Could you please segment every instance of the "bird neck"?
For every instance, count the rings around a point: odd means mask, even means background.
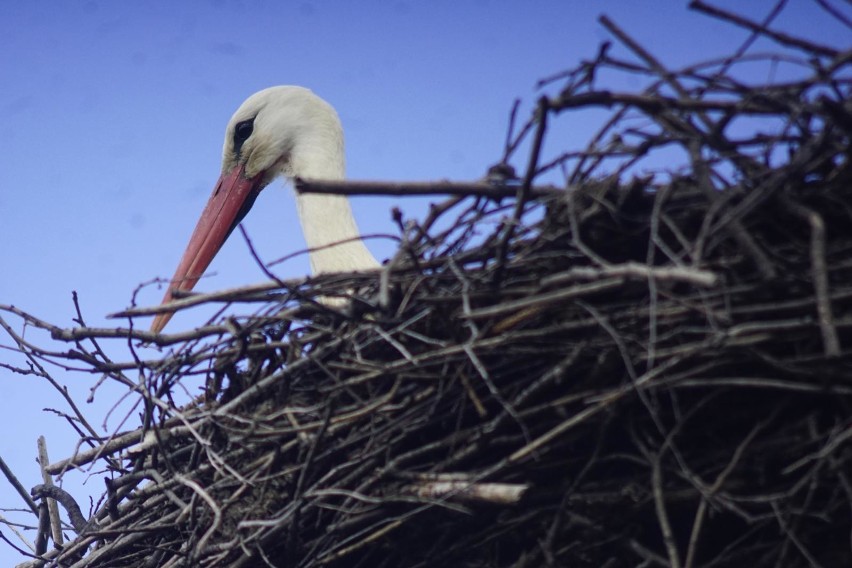
[[[341,195],[303,194],[296,193],[296,201],[298,214],[307,245],[311,250],[309,256],[312,273],[357,271],[377,267],[379,263],[362,242],[348,199]],[[343,180],[345,176],[345,164],[342,129],[334,111],[322,115],[314,121],[310,133],[303,136],[298,144],[290,153],[290,174],[306,179]]]
[[[312,274],[355,271],[378,267],[379,263],[362,242],[348,199],[344,196],[316,194],[296,194],[296,200],[298,213],[307,245],[311,250],[309,256]]]

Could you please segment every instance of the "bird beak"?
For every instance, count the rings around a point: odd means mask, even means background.
[[[195,228],[181,260],[162,301],[163,305],[174,299],[173,290],[191,291],[220,249],[231,232],[238,224],[249,210],[262,187],[263,171],[252,178],[245,178],[244,165],[238,164],[228,171],[222,173],[207,203]],[[157,315],[150,328],[151,333],[160,333],[172,316],[174,312],[165,312]]]

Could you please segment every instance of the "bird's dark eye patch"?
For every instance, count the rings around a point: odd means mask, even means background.
[[[246,120],[239,123],[235,126],[233,138],[234,144],[234,151],[236,155],[240,155],[241,148],[245,141],[251,136],[253,129],[254,118]]]

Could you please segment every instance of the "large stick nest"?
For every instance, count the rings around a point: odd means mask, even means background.
[[[15,314],[75,345],[70,351],[47,352],[25,341],[7,322],[2,325],[34,363],[66,360],[126,384],[139,400],[144,427],[106,439],[85,438],[91,449],[45,468],[53,475],[95,463],[106,472],[108,492],[90,517],[72,516],[78,537],[30,564],[80,567],[161,566],[840,566],[852,558],[852,285],[851,54],[777,34],[759,25],[755,31],[801,53],[807,70],[799,81],[755,85],[737,78],[737,58],[675,71],[666,69],[607,20],[605,24],[639,56],[637,61],[616,60],[605,47],[594,60],[558,77],[563,91],[541,99],[531,120],[507,145],[507,159],[525,139],[532,155],[521,180],[506,167],[495,168],[488,183],[436,189],[460,193],[434,207],[426,220],[402,222],[399,251],[379,273],[327,276],[299,282],[282,281],[181,300],[179,305],[224,302],[228,313],[254,314],[220,320],[188,333],[155,337],[135,329],[58,329],[17,310]],[[538,155],[550,121],[591,106],[612,108],[612,117],[587,149],[543,165]],[[112,363],[97,346],[111,338],[151,341],[168,349],[161,359]],[[595,74],[612,69],[658,78],[640,94],[596,89]],[[657,176],[637,176],[644,161],[661,149],[676,149],[684,165]],[[557,165],[566,173],[567,189],[536,187],[534,179]],[[187,405],[181,384],[201,377],[206,392]],[[302,183],[301,190],[363,191],[365,186]],[[731,133],[743,118],[758,124],[749,135]],[[314,299],[355,296],[342,309]],[[37,488],[36,495],[65,498],[54,489]]]

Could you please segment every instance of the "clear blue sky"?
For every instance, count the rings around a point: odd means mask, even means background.
[[[118,325],[104,316],[127,306],[140,282],[171,275],[218,174],[224,125],[241,101],[256,90],[279,83],[309,86],[337,108],[346,130],[348,175],[352,179],[421,180],[478,178],[500,157],[509,109],[516,96],[533,102],[535,81],[592,57],[607,34],[595,19],[605,12],[670,67],[732,52],[747,33],[691,12],[675,0],[594,2],[581,0],[385,2],[219,1],[205,2],[3,2],[0,8],[0,111],[3,117],[0,141],[0,303],[14,304],[57,325],[72,326],[71,290],[77,291],[90,326]],[[63,420],[40,409],[66,407],[45,382],[0,371],[0,421],[6,434],[0,436],[0,452],[28,488],[40,482],[35,461],[37,435],[46,434],[53,461],[70,454],[76,440]],[[263,258],[271,260],[304,247],[289,191],[278,182],[266,189],[244,224]],[[849,31],[831,22],[812,0],[794,0],[775,25],[836,46],[849,45]],[[209,290],[264,280],[240,238],[232,238],[209,269],[215,274],[198,287]],[[409,215],[420,216],[428,200],[358,198],[354,208],[362,232],[394,232],[388,209],[397,204]],[[84,403],[94,376],[56,372],[99,427],[116,391],[99,391],[94,404]],[[583,116],[564,116],[548,142],[549,153],[581,147],[591,132]],[[756,17],[767,12],[774,0],[716,2]],[[306,274],[306,256],[276,268],[282,277]],[[167,332],[202,322],[203,314],[176,316]],[[19,507],[19,499],[0,479],[0,507]],[[140,304],[157,304],[163,291],[153,286],[140,293]],[[0,543],[0,565],[20,560]],[[390,255],[390,243],[369,244],[380,258]],[[94,475],[85,491],[100,493],[103,481]],[[121,344],[110,347],[115,358],[129,359]],[[0,349],[1,360],[21,362],[8,351]],[[627,80],[620,87],[635,89],[641,84]],[[76,482],[67,487],[80,496]]]

